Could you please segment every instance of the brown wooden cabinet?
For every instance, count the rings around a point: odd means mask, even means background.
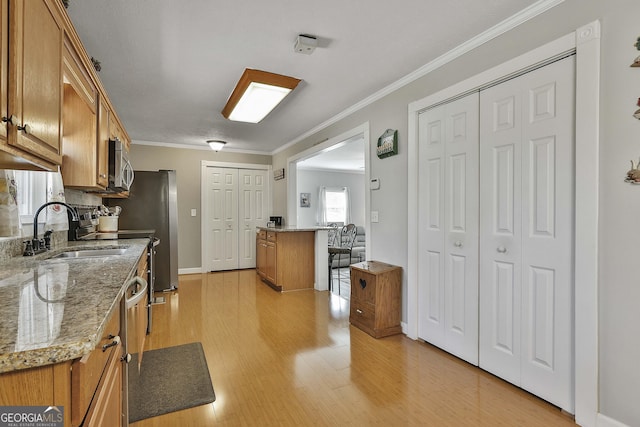
[[[401,295],[402,273],[401,267],[375,261],[368,261],[351,265],[350,271],[351,283],[350,316],[350,323],[376,338],[402,333],[401,324]]]
[[[62,78],[62,51],[64,32],[63,12],[61,2],[54,0],[2,0],[0,10],[1,41],[0,52],[2,69],[0,73],[2,80],[0,87],[0,96],[3,122],[0,134],[0,168],[57,170],[62,161],[61,146],[61,117],[63,93]]]
[[[47,406],[52,405],[64,407],[64,426],[120,426],[121,420],[123,367],[121,359],[122,351],[122,344],[110,346],[103,350],[103,346],[114,342],[114,337],[119,336],[120,330],[120,311],[118,306],[110,316],[101,339],[94,350],[82,358],[50,365],[4,373],[0,377],[0,406]],[[87,421],[91,419],[99,420],[101,416],[105,420],[114,415],[113,422],[104,423]],[[118,410],[111,415],[112,410]]]
[[[63,138],[62,147],[64,155],[62,166],[62,175],[66,187],[76,188],[86,190],[105,189],[98,182],[98,158],[97,143],[98,119],[97,112],[98,93],[89,72],[82,61],[77,51],[69,39],[65,38],[63,58],[63,79],[64,83],[63,104]]]
[[[117,370],[122,377],[122,367],[120,359],[122,352],[121,344],[113,346],[114,341],[120,334],[120,312],[119,307],[111,314],[101,339],[96,347],[92,352],[80,359],[74,360],[72,364],[71,385],[73,403],[71,407],[71,426],[79,426],[83,421],[87,412],[92,412],[97,404],[96,395],[104,392],[101,388],[105,386],[104,373],[108,365],[111,370]],[[110,398],[116,400],[122,400],[122,387],[120,387],[120,393]],[[105,349],[105,345],[112,345]]]
[[[284,230],[270,229],[266,230],[262,229],[258,232],[256,244],[256,268],[257,272],[265,282],[278,291],[284,291],[304,289],[313,289],[315,282],[315,232],[311,231]]]
[[[266,235],[266,230],[259,230],[256,235],[256,270],[259,275],[264,278],[266,275],[266,258],[267,254],[266,252],[267,248]]]

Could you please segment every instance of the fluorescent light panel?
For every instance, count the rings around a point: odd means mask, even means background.
[[[301,80],[286,76],[253,69],[245,69],[245,70],[229,99],[222,112],[223,116],[231,120],[253,123],[258,123],[276,107],[298,84]]]

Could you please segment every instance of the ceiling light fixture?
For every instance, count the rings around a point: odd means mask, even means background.
[[[226,144],[226,142],[225,141],[217,140],[208,140],[205,142],[207,142],[212,150],[216,151],[220,151]]]
[[[254,69],[246,69],[237,84],[222,112],[223,116],[229,120],[253,123],[258,123],[276,107],[298,84],[301,80],[295,78]]]

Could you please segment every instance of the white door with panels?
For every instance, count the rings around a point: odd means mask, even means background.
[[[519,386],[568,411],[573,412],[573,320],[574,162],[575,58],[570,57],[482,91],[480,97],[480,303],[479,366]]]
[[[479,96],[477,92],[458,100],[427,110],[419,115],[419,151],[420,157],[419,184],[419,296],[420,302],[419,337],[473,364],[478,365],[478,130],[478,108]]]
[[[232,270],[238,268],[238,169],[208,167],[206,171],[207,175],[207,190],[206,194],[207,212],[207,221],[209,225],[204,234],[208,246],[209,264],[206,271]]]
[[[239,169],[239,208],[238,216],[240,219],[240,232],[238,244],[238,268],[243,269],[256,267],[256,226],[265,226],[268,220],[267,213],[267,170]]]
[[[205,170],[206,178],[206,191],[204,195],[206,222],[207,226],[204,232],[206,259],[206,271],[216,271],[255,268],[256,240],[256,226],[266,226],[268,218],[268,173],[266,169],[252,169],[217,167],[208,166]]]

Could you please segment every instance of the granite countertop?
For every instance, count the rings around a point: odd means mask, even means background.
[[[317,226],[306,227],[290,226],[272,227],[258,226],[257,229],[259,230],[263,230],[279,232],[294,232],[309,231],[328,230],[333,229],[333,227]]]
[[[0,373],[56,363],[79,358],[91,352],[100,340],[109,316],[119,303],[124,291],[125,282],[135,270],[139,259],[148,245],[149,239],[129,239],[117,241],[106,241],[68,242],[48,252],[31,257],[16,257],[0,263]],[[50,259],[61,252],[82,249],[115,248],[127,248],[124,254],[118,255],[73,259],[66,258]]]

